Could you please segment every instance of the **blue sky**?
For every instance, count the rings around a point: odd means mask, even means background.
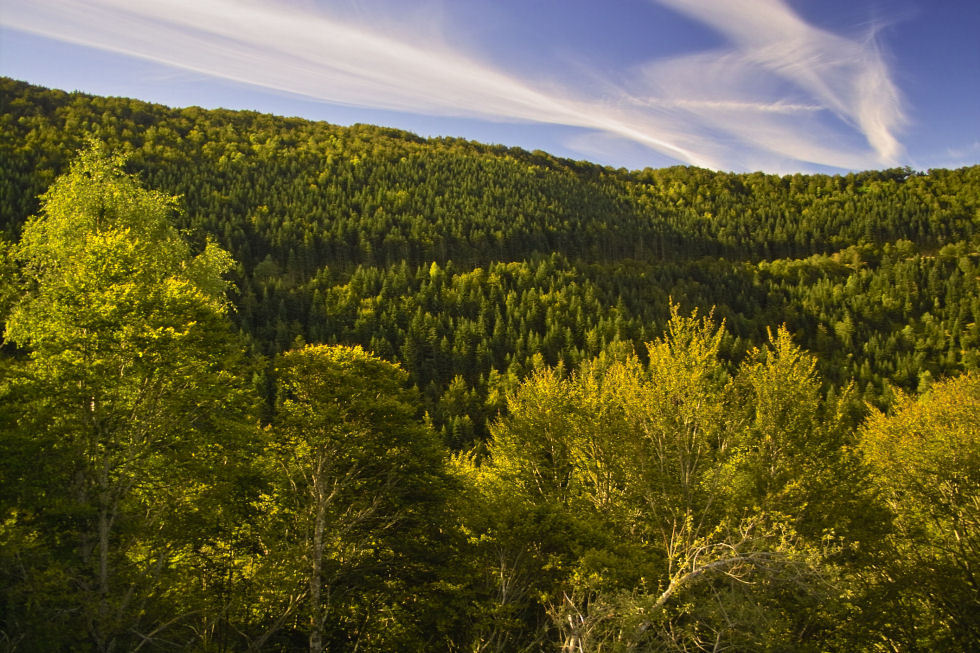
[[[974,0],[378,0],[0,0],[0,74],[50,87],[141,99],[171,105],[248,109],[346,124],[360,122],[393,126],[425,135],[446,135],[527,148],[629,169],[688,163],[726,171],[829,172],[910,165],[917,169],[980,164],[980,2]]]

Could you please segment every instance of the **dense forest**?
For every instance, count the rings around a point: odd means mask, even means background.
[[[683,167],[633,172],[455,139],[430,139],[366,124],[346,127],[246,112],[173,109],[132,100],[64,93],[0,78],[0,318],[4,326],[0,365],[0,646],[5,650],[468,650],[472,651],[973,650],[980,640],[980,167],[923,172],[899,169],[834,176],[735,174]]]

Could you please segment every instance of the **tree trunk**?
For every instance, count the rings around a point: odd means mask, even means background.
[[[109,600],[109,561],[111,518],[111,500],[109,484],[109,464],[107,459],[103,459],[99,474],[99,508],[97,529],[98,551],[98,605],[97,622],[95,626],[97,645],[100,651],[108,651],[112,649],[112,643],[108,640],[107,629],[110,611]]]
[[[325,528],[327,501],[320,468],[314,478],[314,490],[316,501],[316,510],[312,551],[312,572],[310,583],[311,617],[310,653],[322,653],[323,649],[322,635],[323,617],[323,611],[321,603],[322,586],[323,533]],[[322,468],[322,460],[318,466]]]

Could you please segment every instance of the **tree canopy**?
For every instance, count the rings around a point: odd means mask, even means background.
[[[357,125],[349,128],[243,112],[183,109],[51,91],[0,79],[0,229],[0,485],[0,648],[7,650],[579,650],[974,650],[977,646],[977,464],[980,277],[977,232],[980,169],[871,171],[840,176],[731,174],[688,168],[626,172],[519,150]]]
[[[42,198],[41,212],[25,226],[13,256],[20,262],[23,294],[6,320],[5,339],[29,351],[28,359],[8,365],[2,388],[8,410],[4,452],[8,456],[5,478],[24,500],[7,505],[8,528],[26,543],[40,532],[50,534],[28,548],[50,564],[11,582],[11,600],[31,607],[27,594],[40,584],[46,591],[32,600],[77,603],[78,609],[60,614],[81,633],[87,633],[99,651],[132,646],[157,628],[144,617],[170,598],[169,577],[193,545],[195,514],[217,484],[194,480],[203,468],[219,471],[237,440],[236,416],[244,416],[249,401],[241,378],[242,348],[227,319],[224,274],[232,263],[227,253],[210,243],[195,257],[170,222],[175,200],[142,188],[99,143],[84,152]],[[45,623],[17,610],[32,638],[45,642]]]

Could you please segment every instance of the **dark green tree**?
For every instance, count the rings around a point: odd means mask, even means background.
[[[317,345],[281,354],[276,365],[278,396],[275,421],[267,432],[265,463],[270,485],[261,499],[265,516],[261,540],[270,551],[257,562],[256,595],[240,597],[252,612],[266,615],[264,628],[250,646],[257,648],[303,633],[311,651],[353,648],[372,650],[424,646],[429,638],[438,642],[439,632],[426,632],[433,606],[426,606],[425,597],[447,540],[438,533],[452,531],[447,505],[451,485],[446,466],[446,453],[435,434],[418,418],[418,399],[403,370],[356,347]]]

